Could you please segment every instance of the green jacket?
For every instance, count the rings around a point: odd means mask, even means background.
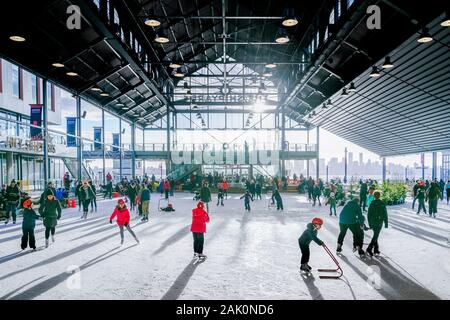
[[[340,214],[339,219],[339,223],[342,224],[358,224],[362,225],[364,222],[364,217],[362,214],[361,208],[357,202],[353,200],[349,200],[345,205]]]
[[[39,211],[39,212],[43,219],[43,223],[46,228],[51,228],[56,226],[57,224],[57,219],[58,221],[61,217],[61,207],[59,201],[55,199],[51,201],[47,199],[45,199],[44,204],[40,206]]]
[[[369,227],[371,228],[376,227],[380,227],[384,224],[387,229],[388,225],[388,216],[386,206],[381,200],[373,200],[370,205],[368,211],[368,219]]]
[[[207,187],[202,187],[200,191],[200,195],[201,201],[206,202],[210,202],[211,200],[211,193],[209,188]]]

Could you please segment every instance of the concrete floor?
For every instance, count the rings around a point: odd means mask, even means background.
[[[190,193],[177,193],[172,201],[177,212],[165,213],[157,211],[159,195],[154,195],[151,202],[150,222],[141,224],[135,214],[131,225],[142,243],[137,246],[130,234],[125,234],[125,245],[121,248],[117,225],[109,225],[108,219],[116,200],[99,201],[99,211],[90,215],[86,221],[82,221],[78,209],[65,209],[56,231],[56,242],[45,250],[42,221],[36,228],[38,252],[20,251],[21,226],[0,225],[0,299],[440,299],[450,299],[450,262],[447,241],[450,230],[450,207],[443,203],[439,205],[439,213],[436,219],[417,215],[410,210],[410,204],[389,207],[390,228],[383,229],[380,239],[381,258],[362,260],[351,251],[351,234],[347,235],[343,255],[338,258],[345,275],[339,280],[320,280],[316,269],[311,276],[302,276],[298,271],[300,255],[297,240],[307,223],[315,216],[321,217],[326,221],[318,236],[334,251],[338,232],[338,218],[328,216],[328,207],[312,207],[302,195],[284,194],[285,212],[280,212],[268,207],[268,198],[252,202],[252,213],[245,213],[243,202],[235,194],[225,201],[225,207],[210,206],[211,219],[205,241],[205,253],[209,257],[204,263],[192,265],[192,237],[189,231],[191,211],[195,204]],[[333,263],[321,247],[311,244],[311,265],[314,269],[333,267]],[[366,233],[365,243],[369,242],[371,231]]]

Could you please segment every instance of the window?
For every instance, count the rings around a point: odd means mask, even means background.
[[[324,42],[327,40],[329,35],[328,34],[328,26],[326,26],[324,33]]]
[[[37,85],[38,80],[36,76],[32,74],[30,75],[31,85],[31,89],[32,103],[37,104],[38,102],[38,83]]]
[[[12,96],[16,98],[20,98],[20,71],[18,66],[14,65],[12,65]]]
[[[335,22],[335,13],[334,8],[330,13],[329,20],[329,24],[334,24]]]
[[[316,36],[316,43],[315,48],[317,49],[319,47],[320,43],[320,33],[321,32],[317,31]]]
[[[0,94],[3,90],[2,83],[2,59],[0,59]]]
[[[354,2],[354,0],[347,0],[347,8],[350,8],[351,6]]]
[[[118,25],[120,25],[120,19],[117,11],[114,7],[114,23]]]
[[[52,83],[47,82],[47,93],[46,91],[47,99],[47,110],[53,111],[54,113],[55,109],[54,92],[54,87]]]
[[[336,12],[336,18],[339,18],[341,14],[341,1],[339,0],[337,1]]]

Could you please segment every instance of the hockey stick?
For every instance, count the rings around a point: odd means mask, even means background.
[[[319,272],[336,272],[340,274],[338,275],[329,275],[331,276],[319,275],[320,280],[321,279],[338,279],[343,276],[343,271],[340,266],[338,261],[337,260],[326,245],[324,244],[322,245],[324,249],[331,258],[336,265],[338,267],[335,269],[318,269]]]

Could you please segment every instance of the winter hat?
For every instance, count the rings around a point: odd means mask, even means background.
[[[314,218],[312,221],[312,225],[313,224],[323,225],[323,220],[320,218],[316,218],[318,217]]]
[[[30,208],[32,204],[32,200],[30,199],[28,199],[24,201],[22,206],[25,208]]]
[[[119,206],[120,205],[126,204],[125,203],[123,199],[119,199],[118,202]]]
[[[204,208],[204,204],[202,201],[198,202],[197,207],[197,208],[202,209]]]
[[[46,193],[46,196],[50,196],[48,195],[54,196],[54,194],[52,190],[50,189],[48,189]]]

